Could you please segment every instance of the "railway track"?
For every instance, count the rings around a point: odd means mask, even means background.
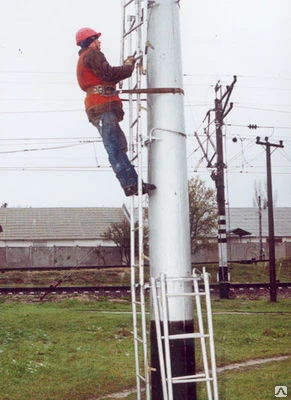
[[[123,296],[130,295],[131,291],[130,286],[64,286],[50,287],[46,286],[44,287],[0,287],[0,296],[27,295],[44,297],[48,295],[76,295],[85,294],[109,296]],[[269,283],[234,283],[230,285],[230,291],[237,293],[258,291],[263,293],[263,291],[268,292],[269,290]],[[282,291],[291,293],[291,282],[281,282],[277,284],[278,293]],[[213,292],[219,292],[219,284],[212,284],[209,289]]]

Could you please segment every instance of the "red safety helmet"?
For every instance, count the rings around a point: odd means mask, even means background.
[[[96,36],[99,38],[101,35],[100,31],[98,34],[95,30],[94,30],[90,28],[86,27],[79,29],[76,34],[76,44],[78,45],[85,40],[91,37]]]

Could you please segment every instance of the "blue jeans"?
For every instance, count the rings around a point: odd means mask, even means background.
[[[123,188],[132,185],[137,184],[137,174],[133,166],[130,162],[127,155],[127,142],[124,133],[120,128],[115,112],[105,112],[97,119],[92,121],[93,125],[98,129],[103,141],[104,146],[108,154],[108,158],[118,180]]]

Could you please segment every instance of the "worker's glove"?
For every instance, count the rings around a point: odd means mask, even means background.
[[[136,60],[133,56],[129,56],[124,62],[124,65],[129,65],[134,66],[136,61]]]

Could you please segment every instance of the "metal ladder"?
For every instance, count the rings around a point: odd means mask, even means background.
[[[209,276],[203,267],[203,272],[199,275],[194,269],[193,276],[186,278],[171,278],[163,274],[158,278],[151,278],[151,286],[158,348],[163,394],[163,400],[173,400],[173,385],[185,383],[206,383],[207,400],[218,400],[218,391],[215,353],[210,295],[209,282]],[[203,372],[198,372],[193,375],[181,376],[172,376],[171,343],[174,340],[180,340],[182,339],[191,339],[195,340],[195,351],[198,350],[197,342],[199,342],[202,359]],[[169,299],[182,296],[193,296],[195,299],[196,310],[194,306],[195,316],[198,323],[198,330],[192,333],[172,334],[169,331]],[[186,282],[184,286],[191,289],[182,293],[171,292],[171,284],[176,281]],[[205,303],[206,312],[207,316],[206,321],[203,320],[202,309],[202,297]],[[204,284],[204,289],[200,291],[199,282]]]
[[[142,78],[145,73],[144,66],[144,59],[145,51],[141,48],[147,42],[144,40],[146,29],[146,20],[147,4],[142,6],[143,0],[123,0],[123,18],[122,31],[121,62],[128,56],[134,54],[137,59],[135,72],[128,81],[130,94],[128,100],[129,114],[129,154],[131,161],[135,164],[138,175],[138,197],[131,196],[130,213],[130,245],[131,255],[130,259],[131,267],[131,292],[133,323],[133,332],[135,361],[137,396],[137,400],[145,399],[150,400],[150,375],[147,330],[146,307],[145,297],[146,289],[144,267],[146,256],[144,253],[144,232],[145,228],[144,219],[144,213],[146,197],[142,195],[143,155],[143,140],[141,122],[142,113],[143,109],[142,104],[141,94],[134,90],[141,88]],[[121,90],[123,85],[121,81],[120,88]],[[136,247],[139,251],[136,255]]]

